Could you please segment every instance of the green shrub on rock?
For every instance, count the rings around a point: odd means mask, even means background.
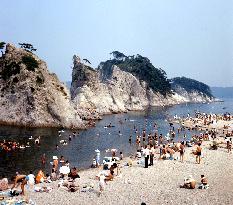
[[[39,65],[38,62],[33,56],[29,55],[26,55],[22,57],[22,61],[26,66],[27,70],[32,71],[34,72],[36,67],[37,69]]]

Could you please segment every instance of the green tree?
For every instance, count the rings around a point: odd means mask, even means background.
[[[157,68],[153,66],[149,59],[138,54],[137,53],[136,57],[132,56],[127,57],[123,54],[118,51],[113,51],[115,52],[112,52],[114,59],[103,62],[99,65],[98,69],[101,69],[104,77],[104,79],[106,79],[111,76],[112,71],[112,67],[113,65],[117,65],[121,70],[132,73],[134,75],[140,80],[147,82],[149,88],[150,88],[156,92],[158,92],[165,96],[171,93],[171,86],[170,81],[171,80],[167,79],[166,72],[160,68]]]
[[[114,51],[109,54],[112,55],[113,55],[114,59],[118,60],[122,60],[127,57],[122,53],[118,51]]]
[[[211,90],[209,86],[203,83],[196,80],[184,77],[177,77],[172,79],[171,78],[172,88],[176,89],[176,88],[180,87],[184,88],[187,92],[200,92],[209,97],[213,97]]]
[[[32,44],[26,43],[19,43],[20,47],[27,51],[32,52],[38,50],[34,48]]]

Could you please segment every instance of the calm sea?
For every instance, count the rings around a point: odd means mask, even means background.
[[[96,127],[94,127],[84,131],[79,131],[79,135],[73,138],[69,143],[68,138],[72,132],[68,130],[62,133],[61,137],[58,136],[58,129],[38,129],[26,128],[8,127],[6,126],[0,127],[0,141],[7,140],[14,140],[22,144],[31,143],[29,148],[7,153],[0,150],[0,174],[4,173],[10,176],[17,171],[27,174],[31,170],[36,171],[41,168],[45,169],[48,173],[51,168],[50,161],[52,161],[52,156],[56,155],[59,157],[62,155],[69,160],[71,166],[76,166],[79,168],[89,168],[95,155],[94,149],[99,149],[101,152],[101,157],[109,155],[104,150],[115,148],[124,153],[124,155],[129,155],[136,152],[135,140],[136,135],[133,129],[135,126],[141,134],[142,129],[146,129],[147,133],[155,131],[153,126],[156,121],[158,128],[158,132],[166,135],[169,129],[168,119],[176,114],[179,116],[185,116],[189,113],[192,114],[197,110],[208,113],[221,113],[228,112],[233,113],[233,99],[224,99],[224,102],[218,102],[207,104],[185,104],[169,107],[149,108],[148,110],[141,112],[132,112],[121,114],[117,114],[105,116],[103,120],[97,122]],[[28,140],[31,135],[35,138],[37,136],[41,136],[41,146],[37,146],[34,144],[34,140]],[[43,153],[46,153],[46,163],[45,167],[42,166],[40,160]],[[62,146],[59,141],[65,139],[67,140],[68,145]],[[128,140],[130,135],[132,135],[133,143],[129,144]],[[110,123],[116,127],[108,128],[103,128]],[[176,140],[183,139],[183,132]],[[59,146],[58,150],[55,149],[57,143]],[[192,135],[189,133],[185,133],[187,136]]]

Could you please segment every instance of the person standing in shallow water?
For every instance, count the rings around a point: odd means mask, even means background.
[[[132,142],[132,136],[130,134],[129,141],[130,145]]]
[[[41,162],[42,166],[45,166],[46,161],[46,157],[45,153],[44,153],[41,158]]]

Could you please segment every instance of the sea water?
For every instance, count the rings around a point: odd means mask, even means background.
[[[95,156],[95,150],[99,149],[101,153],[101,159],[111,153],[105,151],[112,148],[118,149],[118,154],[121,150],[125,156],[132,154],[135,154],[136,150],[135,140],[136,140],[135,126],[138,130],[139,135],[144,128],[147,134],[155,132],[154,123],[157,124],[158,133],[160,134],[166,135],[170,128],[168,121],[168,119],[176,115],[183,117],[189,113],[191,116],[195,111],[199,111],[207,113],[215,113],[222,114],[226,112],[233,113],[233,99],[225,99],[225,102],[220,102],[200,104],[185,104],[168,107],[159,107],[149,108],[145,111],[139,112],[132,112],[120,114],[107,115],[102,120],[97,122],[95,127],[82,131],[75,131],[80,133],[69,142],[68,138],[73,132],[69,130],[64,130],[59,138],[58,129],[50,128],[39,128],[35,129],[31,128],[23,128],[4,126],[0,127],[0,141],[7,140],[14,140],[24,145],[29,142],[30,147],[7,153],[0,150],[0,174],[4,173],[10,176],[17,172],[28,174],[30,170],[35,172],[41,168],[49,173],[50,173],[51,167],[52,156],[56,156],[60,157],[62,155],[69,161],[71,166],[75,166],[79,168],[89,168]],[[192,133],[186,131],[177,136],[175,140],[182,140],[185,133],[188,139]],[[34,141],[37,136],[41,136],[40,146],[35,145]],[[41,164],[41,156],[45,153],[46,157],[46,162],[45,166]],[[67,145],[61,145],[59,140],[66,140],[68,143]],[[115,127],[108,128],[104,127],[110,123]],[[132,144],[129,144],[129,136],[132,135]],[[28,140],[31,135],[35,139]],[[56,151],[56,143],[59,147]]]

